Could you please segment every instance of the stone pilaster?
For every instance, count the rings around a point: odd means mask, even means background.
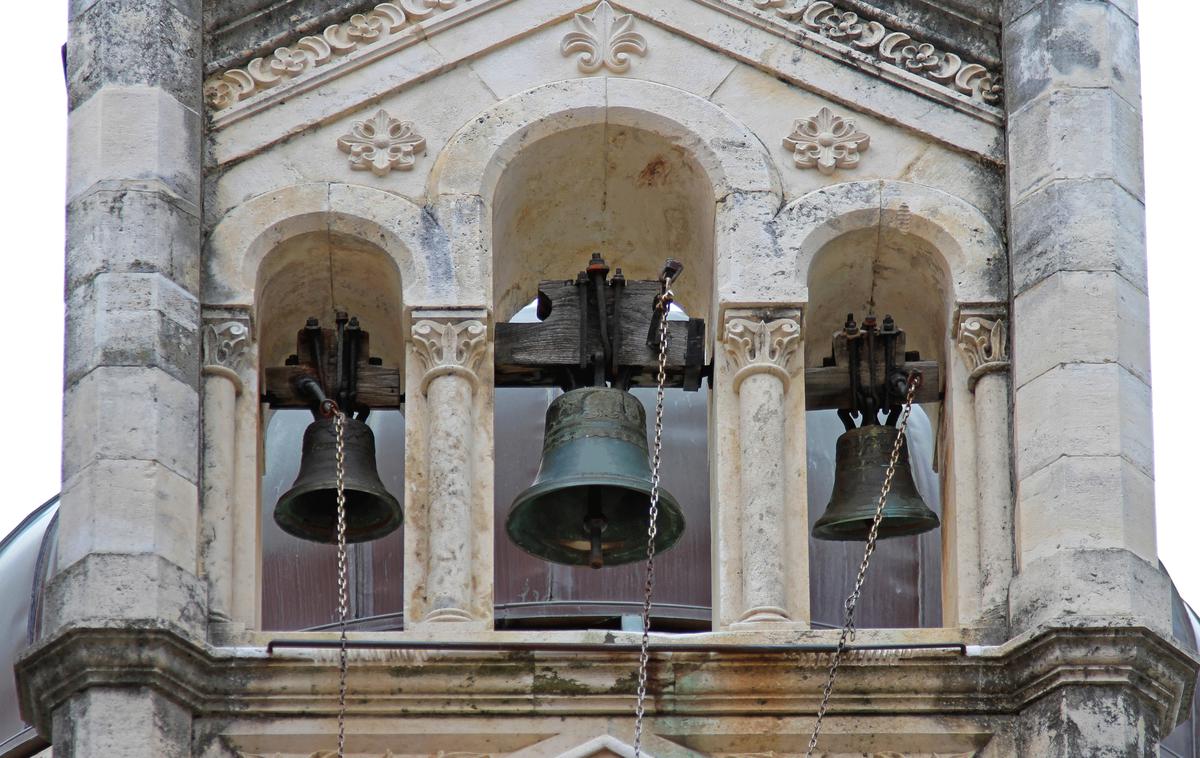
[[[416,545],[417,565],[407,563],[406,583],[411,589],[405,616],[415,622],[486,622],[491,617],[491,457],[480,458],[490,447],[490,373],[483,370],[490,355],[485,314],[475,317],[420,312],[413,315],[411,339],[415,383],[409,385],[408,397],[417,397],[419,406],[408,403],[410,422],[416,410],[423,434],[419,494],[406,510],[408,542]],[[415,571],[417,575],[411,583],[407,575]]]
[[[1168,581],[1158,569],[1155,540],[1137,21],[1135,3],[1124,0],[1010,0],[1004,4],[1004,51],[1008,115],[1008,188],[1012,236],[1014,429],[1016,462],[1016,574],[1009,597],[1014,632],[1060,623],[1141,624],[1167,633],[1170,628]]]
[[[718,516],[720,623],[807,622],[807,534],[803,490],[803,466],[794,466],[796,427],[803,440],[803,381],[794,380],[802,367],[803,338],[800,314],[732,312],[726,314],[722,337],[723,378],[729,389],[717,423],[736,435],[736,445],[731,445],[717,478],[723,513]],[[794,412],[796,395],[800,397],[799,413]],[[733,579],[739,586],[725,588]]]
[[[202,435],[203,455],[201,501],[201,567],[208,589],[210,622],[226,623],[234,619],[236,575],[235,560],[237,541],[237,467],[239,456],[238,441],[238,403],[244,388],[242,374],[246,369],[248,350],[251,341],[248,317],[234,320],[224,313],[205,319],[203,327],[203,398]]]
[[[970,623],[993,625],[1006,623],[1009,585],[1013,574],[1013,519],[1009,415],[1010,395],[1009,384],[1008,319],[1006,306],[960,309],[956,325],[956,345],[968,372],[966,385],[973,396],[975,437],[976,522],[975,537],[978,547],[979,576],[977,618],[964,620]]]

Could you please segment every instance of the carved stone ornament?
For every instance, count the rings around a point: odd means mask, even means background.
[[[988,373],[1007,370],[1009,363],[1006,320],[1001,316],[968,315],[961,318],[958,329],[957,345],[970,372],[968,379],[968,388],[973,391],[980,377]]]
[[[236,373],[243,368],[250,337],[249,327],[240,321],[220,321],[205,324],[203,330],[203,358],[205,366],[215,366],[224,368]]]
[[[439,751],[428,755],[428,758],[491,758],[492,754],[487,753]],[[239,753],[239,758],[292,758],[293,754],[274,753],[264,754]],[[337,751],[317,751],[303,755],[296,758],[336,758]],[[398,758],[398,756],[389,750],[381,754],[371,754],[371,758]]]
[[[823,175],[830,175],[838,168],[854,168],[860,160],[859,153],[869,148],[869,135],[856,129],[854,122],[833,114],[829,108],[823,106],[814,117],[796,120],[790,135],[783,140],[784,147],[792,151],[795,166],[802,168],[817,168]]]
[[[723,344],[727,354],[737,369],[733,381],[733,388],[737,391],[745,377],[755,373],[767,372],[778,376],[783,383],[785,390],[799,367],[802,331],[800,325],[795,319],[787,318],[768,321],[762,319],[732,318],[726,322]]]
[[[425,366],[425,372],[421,384],[421,390],[425,391],[431,381],[440,375],[458,375],[468,379],[474,387],[479,381],[478,372],[481,361],[486,351],[486,328],[480,320],[470,320],[449,323],[427,320],[420,320],[412,326],[413,343],[418,356]]]
[[[394,118],[381,108],[373,117],[362,121],[353,122],[350,132],[338,138],[337,145],[341,151],[347,153],[351,168],[355,170],[369,170],[378,176],[386,176],[392,169],[409,170],[414,166],[416,151],[424,152],[426,145],[425,138],[417,133],[413,123]]]
[[[965,62],[956,54],[937,50],[932,44],[915,40],[905,32],[891,31],[878,22],[862,19],[854,12],[843,10],[824,0],[806,3],[802,0],[752,0],[754,6],[762,10],[773,11],[776,16],[835,42],[869,54],[882,63],[891,65],[930,80],[989,105],[1000,104],[1003,98],[1003,88],[999,75],[976,63]]]
[[[229,70],[208,78],[203,88],[205,100],[213,110],[227,109],[259,92],[273,87],[357,50],[382,44],[401,34],[412,33],[420,21],[455,6],[459,0],[396,0],[377,5],[368,12],[354,14],[345,22],[328,26],[320,35],[305,36],[293,45],[277,48],[272,55],[256,58],[244,67]]]
[[[643,36],[633,30],[634,20],[632,14],[617,14],[607,0],[602,0],[589,15],[575,13],[574,22],[577,30],[569,33],[563,38],[560,49],[564,57],[579,52],[578,67],[582,73],[590,74],[606,68],[616,73],[624,73],[630,69],[632,53],[643,57],[647,51],[647,43]]]
[[[865,758],[972,758],[976,755],[974,751],[950,754],[942,753],[905,753],[887,751],[856,754]],[[757,753],[722,753],[716,754],[716,758],[757,758],[802,758],[804,753],[786,753],[770,751]],[[823,758],[830,754],[822,753],[814,753],[819,758]]]

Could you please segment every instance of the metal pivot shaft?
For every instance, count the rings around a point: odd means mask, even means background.
[[[921,383],[921,375],[914,372],[908,375],[906,395],[897,424],[898,433],[894,442],[884,480],[877,503],[874,518],[853,588],[844,603],[845,614],[840,636],[833,657],[805,757],[812,758],[817,747],[820,733],[828,708],[839,666],[849,644],[855,633],[854,616],[871,558],[875,550],[886,501],[891,488],[901,450],[906,438],[905,430],[909,419],[915,394]]]
[[[663,416],[665,392],[668,333],[667,315],[674,295],[670,288],[673,276],[679,271],[668,266],[662,277],[662,293],[658,299],[657,320],[659,328],[659,353],[654,438],[651,467],[652,471],[646,565],[646,575],[642,616],[642,634],[638,673],[637,701],[635,710],[634,751],[635,758],[641,758],[641,742],[645,712],[649,654],[650,617],[654,580],[655,539],[657,534],[657,520],[659,505]]]

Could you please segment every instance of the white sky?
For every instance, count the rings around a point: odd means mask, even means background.
[[[8,41],[8,61],[20,64],[7,81],[5,116],[0,119],[0,164],[4,169],[0,200],[8,274],[0,277],[0,321],[5,333],[0,362],[0,397],[8,427],[0,431],[0,535],[6,534],[25,514],[59,491],[63,297],[63,208],[66,133],[65,96],[59,49],[65,38],[65,0],[55,0],[40,10],[36,33],[13,35]],[[1197,109],[1190,83],[1193,49],[1180,41],[1180,30],[1200,27],[1200,3],[1142,0],[1141,14],[1151,312],[1159,552],[1186,598],[1200,605],[1200,546],[1193,531],[1199,523],[1197,490],[1188,479],[1189,471],[1200,476],[1200,429],[1188,405],[1189,382],[1200,381],[1195,310],[1187,304],[1200,297],[1200,249],[1194,237],[1199,209],[1193,202],[1200,177],[1200,160],[1195,138],[1184,134],[1194,128]]]

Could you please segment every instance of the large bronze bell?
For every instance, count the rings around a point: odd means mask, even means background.
[[[336,455],[337,444],[334,418],[314,420],[304,433],[300,471],[292,487],[279,499],[274,512],[274,519],[283,530],[299,538],[324,543],[337,543]],[[382,538],[399,527],[403,517],[402,505],[387,490],[377,473],[374,434],[365,422],[346,416],[344,430],[344,489],[346,500],[346,542],[361,542]]]
[[[833,492],[824,514],[812,528],[812,535],[817,539],[841,541],[866,541],[872,525],[893,446],[899,432],[895,427],[875,424],[849,429],[837,439],[835,478]],[[940,524],[938,516],[926,505],[916,489],[912,476],[907,441],[901,446],[891,489],[887,498],[878,533],[879,539],[918,534],[937,528]]]
[[[594,568],[638,561],[646,556],[651,485],[645,413],[641,403],[627,391],[606,387],[588,387],[570,391],[555,399],[547,410],[542,460],[535,482],[515,499],[507,520],[507,532],[521,549],[543,560],[570,565],[590,565]],[[684,529],[684,517],[675,497],[660,487],[655,550],[661,552],[676,544]]]

